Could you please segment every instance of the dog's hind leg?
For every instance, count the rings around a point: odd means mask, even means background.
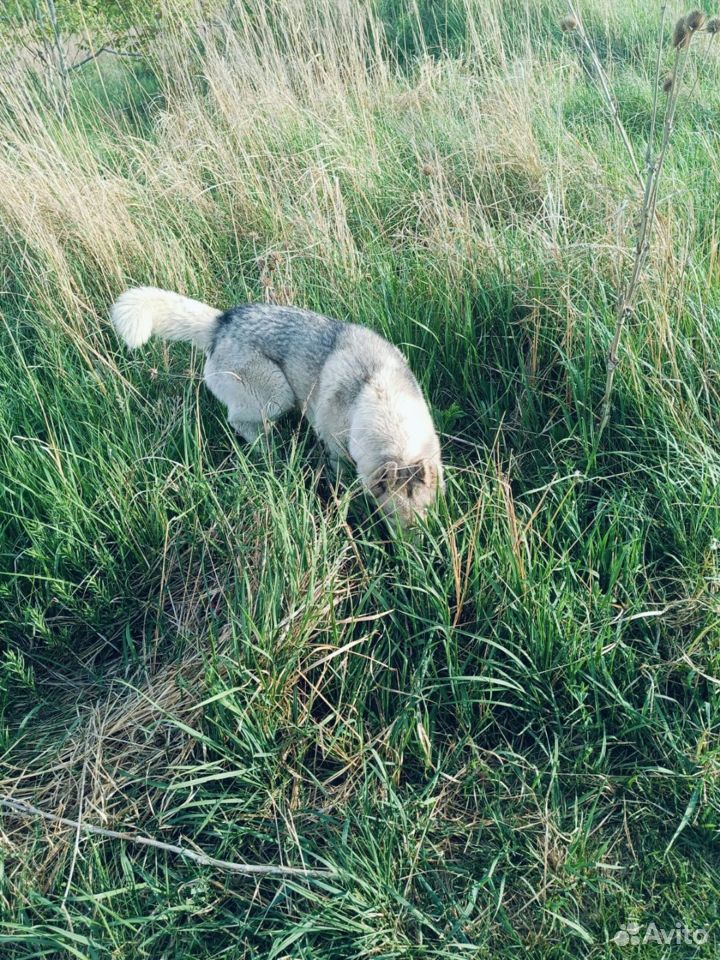
[[[232,364],[224,364],[213,355],[208,359],[205,369],[205,381],[212,393],[227,406],[229,423],[246,441],[251,442],[269,427],[270,422],[276,420],[295,405],[295,398],[292,389],[279,366],[260,353],[249,353],[241,359],[234,357]]]

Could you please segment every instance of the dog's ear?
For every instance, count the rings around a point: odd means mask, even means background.
[[[378,469],[373,480],[372,488],[379,492],[383,492],[394,487],[397,483],[398,479],[398,466],[396,462],[388,462]]]
[[[436,487],[438,480],[438,470],[436,464],[430,460],[426,460],[420,465],[422,470],[421,474],[424,484],[430,487]]]
[[[406,468],[407,477],[405,478],[410,488],[420,484],[430,487],[434,487],[437,483],[438,477],[438,471],[435,463],[431,460],[422,460]]]

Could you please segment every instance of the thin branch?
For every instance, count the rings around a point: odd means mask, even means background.
[[[217,859],[205,854],[188,848],[166,843],[137,834],[117,831],[62,817],[47,812],[24,802],[5,796],[0,796],[0,803],[18,815],[37,817],[94,835],[150,847],[175,854],[203,865],[235,874],[263,876],[318,877],[336,877],[338,872],[331,869],[310,869],[280,865],[246,864]]]
[[[139,59],[143,59],[143,54],[134,51],[120,50],[116,50],[110,47],[106,46],[104,48],[105,52],[116,56],[132,58]]]
[[[124,57],[142,59],[142,55],[136,52],[130,51],[119,51],[103,45],[96,51],[90,54],[81,60],[69,66],[68,70],[74,70],[95,59],[102,53],[106,53],[120,57]]]
[[[575,30],[588,54],[595,70],[598,88],[604,98],[614,124],[621,138],[632,165],[636,178],[641,186],[643,185],[643,178],[629,137],[620,117],[618,105],[610,87],[609,80],[592,43],[586,33],[583,22],[576,11],[572,2],[568,4],[574,22]]]
[[[663,50],[664,28],[667,9],[667,0],[664,0],[661,9],[657,55],[654,79],[653,99],[652,114],[646,152],[646,170],[649,170],[652,163],[652,155],[654,146],[657,120],[657,116],[658,94],[660,85],[662,54]]]
[[[664,116],[662,141],[656,159],[649,162],[646,177],[632,274],[617,302],[615,328],[607,358],[606,381],[601,408],[601,419],[596,440],[597,445],[609,422],[615,373],[619,363],[618,352],[621,336],[626,320],[631,314],[639,280],[648,254],[652,229],[655,220],[659,182],[672,134],[676,110],[681,91],[681,84],[689,54],[690,41],[677,49],[672,73],[669,83],[669,89]]]

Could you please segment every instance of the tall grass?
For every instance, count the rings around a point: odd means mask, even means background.
[[[613,392],[613,418],[598,444],[598,413],[618,285],[633,237],[638,183],[614,124],[560,27],[564,3],[485,0],[429,4],[246,0],[220,14],[183,9],[149,54],[152,70],[98,60],[75,73],[70,105],[59,120],[20,65],[0,78],[1,380],[0,694],[3,792],[64,816],[195,846],[220,859],[333,868],[333,879],[237,879],[159,853],[5,815],[1,820],[0,953],[8,957],[233,957],[352,958],[625,956],[611,939],[626,922],[711,931],[696,956],[712,956],[717,935],[719,448],[717,181],[719,90],[715,57],[699,62],[698,94],[679,111],[658,201],[659,237],[650,254]],[[248,300],[291,302],[376,328],[406,352],[432,403],[448,464],[448,500],[415,539],[391,538],[352,485],[332,486],[311,433],[296,419],[277,426],[266,449],[242,445],[201,383],[202,359],[184,345],[153,345],[127,356],[108,327],[108,305],[125,286],[144,283],[168,287],[221,306]],[[659,10],[650,0],[587,2],[577,5],[615,89],[622,118],[640,157],[650,112]],[[669,956],[650,944],[643,956]]]

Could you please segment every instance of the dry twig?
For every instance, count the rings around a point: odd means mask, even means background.
[[[0,804],[21,816],[30,817],[37,817],[87,833],[162,850],[191,860],[202,865],[236,874],[260,876],[313,877],[332,877],[338,874],[330,869],[311,869],[280,865],[246,864],[217,859],[201,852],[177,845],[169,844],[137,834],[112,830],[52,814],[24,802],[5,796],[0,796]]]

